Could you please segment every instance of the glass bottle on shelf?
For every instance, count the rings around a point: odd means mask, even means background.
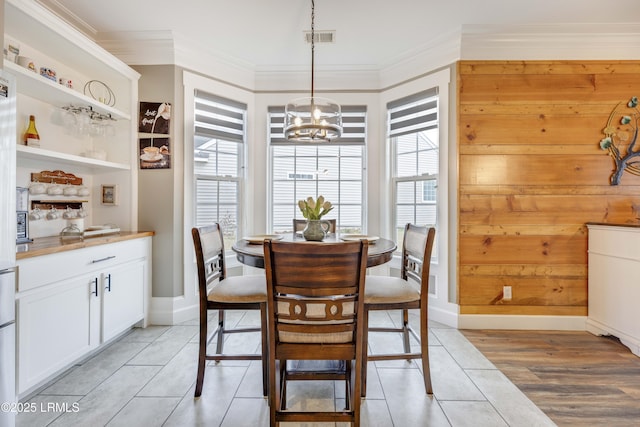
[[[34,115],[29,115],[29,122],[28,127],[24,135],[24,141],[27,146],[34,147],[40,147],[40,137],[35,125],[35,119]]]

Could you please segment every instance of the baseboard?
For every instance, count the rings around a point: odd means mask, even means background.
[[[199,311],[198,303],[187,305],[184,297],[152,297],[150,306],[149,321],[149,325],[175,325],[190,320],[197,319]]]
[[[516,330],[553,330],[586,331],[587,329],[586,324],[587,316],[568,316],[500,315],[468,315],[460,314],[458,317],[458,329],[493,329]]]
[[[459,327],[459,315],[455,312],[436,307],[429,306],[428,319],[432,320],[450,327],[457,328]]]
[[[633,354],[640,357],[640,337],[636,336],[631,336],[615,328],[593,319],[588,319],[586,323],[586,330],[595,335],[612,335],[619,339],[621,343],[628,347]]]

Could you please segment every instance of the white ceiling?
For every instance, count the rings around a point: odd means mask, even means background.
[[[640,24],[640,0],[362,0],[316,0],[316,31],[336,30],[336,42],[331,44],[316,44],[316,64],[355,69],[382,69],[436,45],[442,39],[468,26],[499,27],[529,25],[539,26],[541,32],[546,25],[593,24],[599,28],[606,28],[615,33],[626,24]],[[37,0],[42,4],[62,14],[98,42],[111,39],[136,38],[155,32],[170,32],[177,37],[206,46],[211,52],[231,57],[256,69],[271,70],[308,67],[310,62],[310,46],[304,43],[303,32],[310,29],[311,0],[110,0],[106,1],[68,0]]]

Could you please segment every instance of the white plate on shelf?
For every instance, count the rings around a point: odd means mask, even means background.
[[[243,237],[243,239],[247,241],[251,244],[262,244],[264,241],[269,239],[274,240],[281,240],[283,237],[283,235],[277,234],[261,234],[263,235],[258,235]]]
[[[342,235],[340,236],[341,240],[346,241],[356,241],[365,239],[370,243],[377,241],[380,238],[377,236],[364,235],[356,234],[345,234],[347,235]]]

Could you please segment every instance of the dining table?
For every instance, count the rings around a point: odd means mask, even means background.
[[[282,234],[249,236],[241,239],[232,245],[232,249],[236,254],[238,261],[243,264],[253,267],[260,268],[264,268],[264,256],[263,241],[270,238],[277,240],[288,242],[298,242],[314,244],[319,242],[307,242],[300,233],[284,233]],[[329,233],[320,243],[333,243],[362,238],[369,240],[367,267],[372,267],[383,264],[391,260],[397,247],[395,241],[374,236],[355,236],[351,234]]]

